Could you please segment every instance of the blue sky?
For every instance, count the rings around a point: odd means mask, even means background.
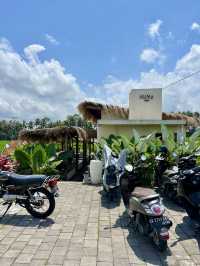
[[[167,83],[177,79],[200,68],[200,2],[196,0],[187,1],[174,0],[163,1],[103,0],[61,0],[53,1],[41,0],[28,1],[23,0],[19,1],[8,0],[1,2],[0,17],[0,38],[4,44],[2,52],[2,59],[7,68],[12,70],[13,75],[5,73],[5,69],[0,70],[0,94],[4,111],[0,111],[0,117],[11,117],[13,112],[10,108],[12,96],[22,93],[22,98],[16,108],[27,101],[33,106],[19,109],[16,117],[30,119],[37,115],[46,115],[52,112],[49,116],[54,119],[57,117],[61,118],[75,111],[75,107],[79,101],[87,98],[102,101],[117,102],[117,104],[126,104],[128,91],[133,87],[154,86],[163,86]],[[165,93],[165,110],[170,111],[185,109],[199,109],[198,105],[194,105],[191,98],[187,105],[183,105],[185,98],[173,103],[169,100],[169,95],[175,94],[184,88],[177,87]],[[20,61],[27,65],[22,72],[28,67],[32,75],[36,68],[30,60],[30,52],[38,59],[34,62],[38,68],[33,77],[27,76],[19,78],[17,63],[11,62],[12,55],[20,57]],[[52,107],[52,99],[59,93],[66,93],[65,100],[57,99],[56,106]],[[195,87],[188,83],[183,86],[187,87],[183,94],[196,95],[198,88],[189,93],[191,87]],[[23,49],[37,44],[37,48],[29,49],[29,59]],[[75,95],[68,92],[78,93],[74,102],[69,98]],[[66,104],[66,110],[60,112],[60,107]],[[53,85],[52,80],[55,75],[58,80]],[[52,63],[52,58],[56,66],[49,66],[47,62]],[[31,112],[35,114],[25,115],[26,111]],[[195,69],[191,62],[195,58]],[[180,65],[184,65],[184,69],[180,69]],[[5,91],[11,95],[6,97]],[[181,62],[178,69],[177,62]],[[40,108],[35,104],[40,103]],[[5,75],[8,79],[5,83]],[[34,84],[35,80],[40,81]]]

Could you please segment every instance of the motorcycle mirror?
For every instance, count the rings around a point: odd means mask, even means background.
[[[125,170],[128,172],[132,172],[133,170],[133,166],[131,164],[127,164],[126,166],[125,164]]]
[[[172,156],[175,158],[177,158],[177,154],[174,152],[173,151]]]
[[[141,160],[144,161],[147,159],[145,155],[144,154],[141,156]]]

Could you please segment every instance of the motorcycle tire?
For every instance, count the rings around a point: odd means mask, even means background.
[[[194,206],[189,206],[189,204],[185,206],[185,209],[188,215],[191,219],[197,219],[198,215],[198,209],[193,207]]]
[[[30,192],[35,193],[43,193],[41,194],[45,195],[45,199],[47,199],[49,203],[49,206],[47,210],[43,212],[40,212],[33,208],[29,198],[26,203],[25,207],[28,212],[29,213],[34,217],[36,218],[43,219],[47,218],[50,214],[51,215],[55,208],[55,200],[54,195],[47,190],[48,189],[42,188],[37,188],[33,190]]]
[[[160,252],[164,252],[167,248],[168,247],[167,242],[167,240],[162,239],[158,236],[157,232],[153,233],[155,234],[153,238],[153,241],[157,248]]]
[[[167,240],[159,239],[159,243],[158,243],[157,247],[160,252],[164,252],[167,248],[168,247],[167,242]]]

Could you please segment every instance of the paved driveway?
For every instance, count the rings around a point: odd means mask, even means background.
[[[15,215],[7,215],[4,219],[0,221],[0,266],[13,265],[39,265],[91,266],[96,265],[101,266],[146,265],[200,265],[200,239],[197,239],[189,220],[184,212],[175,206],[168,206],[167,213],[173,221],[174,225],[171,229],[171,238],[169,242],[169,250],[163,254],[159,253],[153,246],[150,241],[134,232],[131,228],[127,226],[127,217],[123,215],[124,209],[122,204],[118,206],[108,203],[100,194],[100,187],[89,186],[76,182],[66,182],[60,184],[61,195],[57,200],[56,208],[52,216],[47,221],[34,219],[23,210],[15,207],[11,211]]]

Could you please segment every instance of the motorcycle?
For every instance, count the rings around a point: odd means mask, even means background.
[[[19,175],[12,172],[0,171],[0,197],[2,206],[5,210],[0,218],[4,217],[12,205],[14,203],[19,205],[27,210],[32,216],[37,218],[44,219],[48,217],[54,210],[55,206],[55,196],[58,196],[58,185],[57,187],[58,177],[50,177],[43,175]]]
[[[182,207],[185,209],[187,213],[190,218],[195,220],[200,226],[200,167],[196,167],[194,168],[189,170],[181,171],[179,181],[178,179],[177,194],[178,198],[180,198],[182,203]]]
[[[153,189],[138,186],[140,183],[140,177],[138,174],[138,166],[134,167],[131,165],[126,165],[124,168],[124,172],[120,180],[121,191],[123,200],[129,216],[135,227],[142,235],[146,235],[150,237],[156,246],[160,251],[166,250],[167,246],[167,241],[169,238],[169,229],[172,225],[172,221],[168,219],[168,217],[164,216],[165,208],[159,195]],[[144,155],[139,166],[141,168],[145,160]]]
[[[158,181],[159,179],[158,186],[160,191],[164,196],[173,201],[177,203],[178,203],[177,192],[178,181],[180,176],[180,171],[182,171],[188,169],[194,168],[196,164],[196,155],[192,155],[185,157],[181,157],[178,162],[177,166],[175,165],[171,167],[169,167],[165,156],[160,155],[156,157],[156,176]],[[174,158],[177,158],[176,154],[173,154]]]
[[[117,196],[119,188],[120,182],[120,176],[124,167],[126,158],[125,154],[125,150],[122,150],[119,155],[120,156],[115,155],[109,147],[105,144],[103,150],[104,165],[103,180],[103,189],[110,201],[113,201]]]

